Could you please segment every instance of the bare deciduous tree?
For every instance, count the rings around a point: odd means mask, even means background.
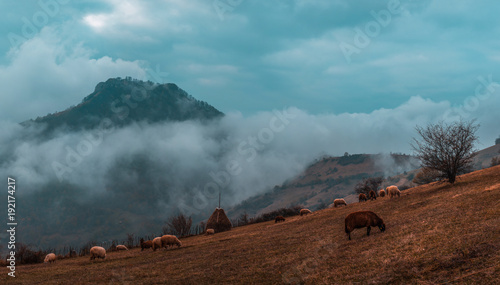
[[[383,177],[369,177],[371,178],[366,178],[364,179],[355,186],[355,192],[358,194],[363,193],[367,195],[372,190],[376,192],[377,192],[378,188],[382,183],[383,181]]]
[[[189,218],[182,214],[177,215],[179,216],[170,217],[168,221],[165,224],[165,225],[162,230],[163,234],[172,234],[177,236],[180,237],[188,235],[191,233],[192,218],[190,216]]]
[[[129,249],[130,248],[134,247],[134,234],[127,233],[127,240],[126,245]]]
[[[238,226],[240,226],[247,225],[249,222],[249,216],[247,212],[245,211],[246,212],[242,213],[237,221]]]
[[[477,139],[475,133],[480,126],[473,121],[467,122],[455,122],[448,124],[441,122],[434,124],[429,124],[424,128],[419,126],[415,127],[417,132],[421,137],[420,141],[414,137],[411,145],[420,161],[422,167],[438,171],[440,173],[439,178],[446,179],[452,184],[456,181],[456,176],[471,171],[473,166],[473,158],[476,152],[473,150],[474,144]]]

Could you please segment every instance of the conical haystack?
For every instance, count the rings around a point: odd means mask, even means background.
[[[215,233],[229,230],[233,227],[230,221],[226,215],[223,209],[219,208],[216,208],[212,215],[210,217],[207,222],[206,229],[214,229]]]

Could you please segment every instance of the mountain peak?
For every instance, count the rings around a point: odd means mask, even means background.
[[[208,120],[223,116],[222,112],[205,102],[197,100],[173,83],[161,84],[125,77],[127,78],[111,78],[96,85],[94,92],[85,97],[80,104],[60,112],[37,118],[34,123],[46,123],[45,133],[61,128],[65,128],[72,131],[86,129],[97,128],[103,119],[111,119],[116,126],[124,126],[134,122],[145,121],[149,123],[154,123],[163,121]]]

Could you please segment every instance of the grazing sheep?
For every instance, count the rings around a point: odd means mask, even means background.
[[[400,197],[401,193],[397,186],[393,185],[392,186],[388,186],[386,189],[387,193],[390,197],[391,199],[392,197],[398,195],[396,196]]]
[[[358,198],[359,200],[359,202],[366,201],[367,201],[367,198],[365,194],[364,193],[360,193]]]
[[[277,223],[281,221],[283,221],[284,223],[285,219],[283,216],[277,216],[275,219],[275,223]]]
[[[51,253],[47,254],[44,260],[44,263],[51,263],[56,261],[56,255],[54,253]]]
[[[372,226],[377,226],[383,233],[385,230],[385,225],[382,219],[374,213],[370,211],[360,211],[354,212],[349,214],[345,219],[345,231],[348,236],[349,240],[351,240],[351,236],[350,234],[354,229],[359,228],[367,227],[367,236],[369,236],[370,232]]]
[[[116,248],[116,250],[128,250],[128,248],[124,245],[117,245]]]
[[[96,258],[100,258],[105,259],[106,257],[106,251],[103,247],[97,246],[95,246],[90,249],[90,260],[92,260]]]
[[[206,231],[206,235],[213,235],[215,232],[215,230],[213,229],[207,229]]]
[[[153,251],[157,251],[155,250],[158,249],[162,247],[162,244],[161,237],[157,237],[152,240],[152,247]]]
[[[371,190],[370,189],[369,195],[369,199],[372,200],[376,200],[376,195],[375,191]]]
[[[163,235],[161,238],[161,246],[167,248],[170,246],[172,246],[177,245],[178,247],[182,246],[182,244],[176,236],[170,235]]]
[[[382,189],[379,191],[379,196],[381,197],[385,197],[386,192]]]
[[[141,251],[145,250],[143,249],[152,248],[153,246],[153,242],[150,240],[146,241],[145,242],[143,238],[141,238],[140,243],[141,247]]]
[[[343,205],[347,206],[347,204],[345,200],[343,199],[335,199],[334,202],[334,207],[341,206],[339,205]]]
[[[308,209],[301,209],[300,212],[300,216],[307,215],[307,214],[311,214],[313,212]]]

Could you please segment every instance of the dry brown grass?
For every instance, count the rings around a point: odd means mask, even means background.
[[[42,264],[17,266],[17,278],[8,277],[4,267],[0,283],[43,284],[278,284],[426,284],[500,284],[500,166],[492,168],[461,176],[454,186],[436,183],[421,186],[404,191],[400,198],[380,198],[375,201],[350,204],[346,207],[328,209],[305,216],[290,217],[283,223],[268,222],[241,227],[211,236],[202,235],[182,239],[183,247],[157,251],[134,249],[127,251],[109,253],[107,260],[90,262],[88,256],[61,260],[52,265]],[[350,242],[344,232],[344,219],[347,214],[361,210],[375,211],[385,222],[387,230],[383,233],[374,227],[370,236],[366,237],[366,229],[353,230]]]

